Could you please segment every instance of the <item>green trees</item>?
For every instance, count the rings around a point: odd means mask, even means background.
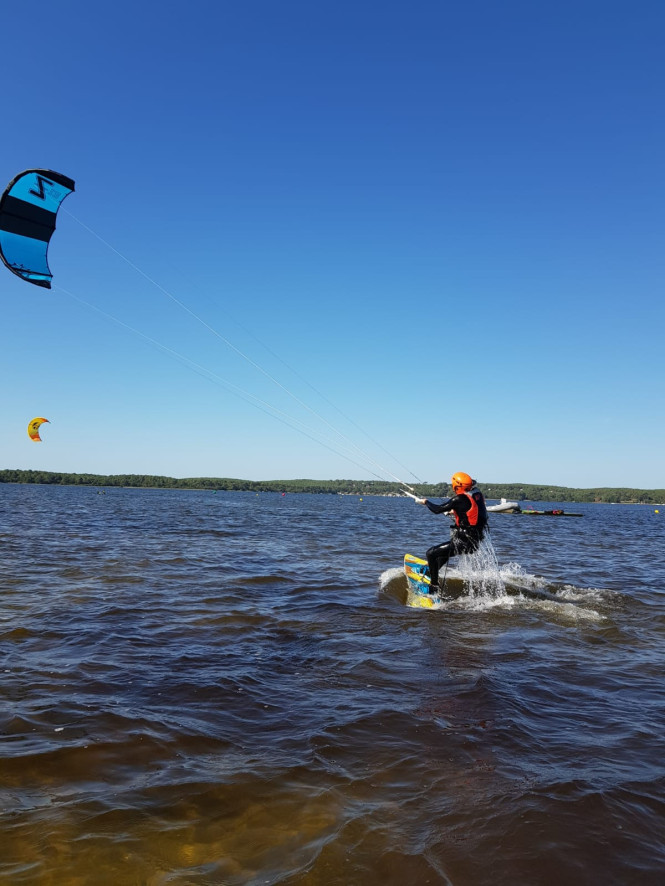
[[[119,487],[187,489],[237,491],[365,495],[400,495],[400,484],[382,481],[334,480],[323,481],[310,479],[253,481],[229,478],[174,478],[156,475],[105,475],[62,473],[28,470],[0,470],[0,483],[67,485]],[[504,498],[519,501],[634,503],[656,504],[665,502],[665,489],[643,490],[628,488],[605,488],[579,489],[556,486],[510,483],[483,483],[478,483],[488,500]],[[419,484],[413,487],[418,495],[436,499],[445,497],[451,493],[447,483]]]

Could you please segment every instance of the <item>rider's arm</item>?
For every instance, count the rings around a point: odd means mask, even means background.
[[[423,502],[425,505],[432,513],[437,514],[448,513],[453,509],[451,504],[453,500],[449,498],[440,504],[437,504],[426,499]]]

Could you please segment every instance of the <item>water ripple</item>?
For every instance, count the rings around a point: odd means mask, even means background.
[[[166,491],[69,488],[0,486],[0,673],[0,799],[2,803],[0,878],[11,884],[287,884],[291,886],[550,883],[660,884],[662,878],[665,769],[659,749],[665,725],[662,650],[665,633],[663,526],[648,509],[582,505],[586,517],[572,521],[493,517],[491,539],[501,567],[498,578],[475,567],[472,591],[433,610],[409,609],[401,563],[405,551],[417,553],[432,544],[443,525],[401,499]],[[448,577],[461,587],[468,575],[452,568]],[[639,559],[631,551],[636,531],[644,541]]]

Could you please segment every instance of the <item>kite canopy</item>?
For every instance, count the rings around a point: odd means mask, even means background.
[[[11,271],[26,281],[50,289],[52,276],[47,263],[48,244],[55,228],[56,215],[62,202],[75,188],[74,181],[59,173],[42,169],[35,169],[22,172],[11,181],[0,199],[0,258]]]
[[[48,419],[41,417],[36,417],[29,422],[28,427],[28,435],[30,439],[36,442],[41,442],[41,438],[39,434],[39,429],[43,423],[49,423]]]

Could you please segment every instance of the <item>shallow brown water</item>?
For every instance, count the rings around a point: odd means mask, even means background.
[[[446,532],[447,523],[404,499],[357,497],[74,488],[0,485],[0,799],[0,881],[12,884],[197,884],[320,886],[390,886],[394,884],[661,884],[665,867],[664,738],[665,508],[575,505],[581,519],[493,516],[491,537],[501,570],[498,579],[435,611],[408,609],[401,565],[404,552],[420,553]]]

